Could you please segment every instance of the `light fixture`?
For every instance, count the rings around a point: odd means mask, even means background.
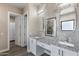
[[[72,5],[71,3],[62,3],[58,5],[58,7],[63,8],[68,7]]]
[[[40,13],[44,12],[44,10],[40,10],[39,12],[38,10],[38,14],[42,14]]]

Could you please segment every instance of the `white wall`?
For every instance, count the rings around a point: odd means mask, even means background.
[[[30,35],[33,34],[31,35],[38,34],[41,32],[42,32],[42,28],[43,30],[42,25],[42,21],[41,23],[42,19],[42,18],[38,16],[37,11],[37,9],[35,5],[31,3],[27,5],[29,6],[25,8],[25,14],[27,12],[28,15],[26,16],[28,17],[27,20],[27,38],[28,36],[27,40],[28,38],[27,45],[27,50],[29,50],[29,35]],[[51,15],[49,16],[53,17],[55,13],[53,13],[54,11],[53,12],[54,7],[53,4],[47,4],[47,8],[46,6],[48,15]],[[41,5],[41,7],[42,7],[42,6]],[[42,34],[43,33],[41,33],[41,34]]]
[[[10,29],[9,27],[10,31],[9,34],[10,32],[10,41],[13,40],[17,39],[15,37],[15,22],[10,22]]]
[[[4,50],[8,50],[9,49],[8,42],[8,11],[9,11],[21,14],[21,12],[18,8],[10,6],[9,4],[9,6],[5,4],[0,4],[0,52],[2,52]]]

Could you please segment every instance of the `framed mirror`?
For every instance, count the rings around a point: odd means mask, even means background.
[[[45,26],[46,24],[45,29],[45,35],[48,36],[55,36],[56,34],[56,17],[52,17],[54,18],[48,18],[46,21],[46,23]]]
[[[64,30],[74,30],[75,28],[75,21],[73,20],[70,20],[66,21],[61,21],[61,29]]]

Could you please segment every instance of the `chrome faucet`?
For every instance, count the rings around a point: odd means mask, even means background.
[[[67,36],[66,41],[67,42],[69,42],[69,38]]]
[[[71,41],[70,37],[67,37],[66,40],[66,42],[71,42]]]

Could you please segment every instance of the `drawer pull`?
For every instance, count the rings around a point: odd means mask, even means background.
[[[59,48],[58,53],[60,56],[60,50]]]
[[[62,52],[62,57],[63,55],[63,50]]]

